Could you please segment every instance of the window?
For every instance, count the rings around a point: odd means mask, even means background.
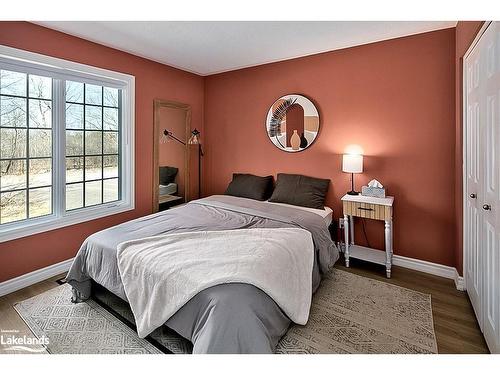
[[[119,164],[120,98],[121,94],[118,89],[99,86],[70,81],[66,81],[66,203],[66,210],[71,210],[119,200]]]
[[[127,75],[0,46],[0,242],[133,209],[134,172],[133,167],[133,143],[134,77]]]
[[[5,70],[0,70],[0,140],[1,144],[0,157],[0,224],[23,220],[52,214],[53,210],[52,203],[52,78]]]

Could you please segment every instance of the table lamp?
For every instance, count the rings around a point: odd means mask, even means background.
[[[363,155],[359,154],[343,154],[342,171],[347,173],[351,173],[351,191],[347,192],[347,194],[352,195],[359,195],[359,192],[354,190],[354,173],[362,173],[363,169]]]

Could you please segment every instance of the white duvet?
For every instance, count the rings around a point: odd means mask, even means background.
[[[309,231],[296,228],[260,228],[222,231],[210,231],[172,234],[125,242],[119,245],[117,254],[119,271],[123,282],[125,292],[135,318],[139,337],[143,338],[162,325],[196,294],[205,289],[218,284],[236,282],[252,284],[265,292],[274,300],[293,322],[304,325],[308,319],[312,293],[311,289],[314,252],[312,237]]]

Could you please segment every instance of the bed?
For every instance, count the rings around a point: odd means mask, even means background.
[[[177,183],[172,183],[174,182],[164,185],[160,184],[159,187],[159,195],[173,195],[177,194],[178,188],[178,187]]]
[[[73,288],[75,301],[85,300],[92,295],[92,283],[95,282],[122,299],[130,303],[130,294],[125,289],[131,278],[121,279],[119,251],[123,244],[145,239],[163,238],[168,239],[175,235],[183,236],[187,234],[228,233],[247,230],[283,230],[291,236],[303,231],[309,235],[313,262],[307,288],[312,293],[318,288],[322,275],[330,269],[339,257],[338,251],[331,239],[328,230],[328,223],[332,214],[326,210],[322,213],[296,207],[224,195],[199,199],[179,207],[130,221],[91,235],[83,243],[71,267],[66,279]],[[285,334],[292,320],[283,305],[276,302],[279,298],[248,282],[229,282],[225,280],[198,291],[162,323],[193,343],[193,353],[272,353],[281,337]],[[133,266],[137,263],[132,259],[128,264]],[[292,279],[292,284],[298,284],[296,279]],[[159,306],[169,305],[163,301]],[[205,251],[201,246],[197,251]],[[140,288],[136,288],[141,296]]]

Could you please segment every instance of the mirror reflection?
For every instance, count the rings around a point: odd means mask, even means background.
[[[298,152],[304,150],[312,145],[319,133],[319,114],[314,104],[306,97],[301,95],[291,94],[282,97],[275,101],[268,111],[266,122],[266,128],[269,138],[274,145],[280,149],[287,152]]]
[[[189,106],[185,104],[166,101],[156,100],[154,116],[155,118],[155,141],[154,186],[153,203],[155,211],[160,211],[188,201],[189,199],[189,158],[190,154],[187,142],[191,133],[190,128],[190,110]]]

